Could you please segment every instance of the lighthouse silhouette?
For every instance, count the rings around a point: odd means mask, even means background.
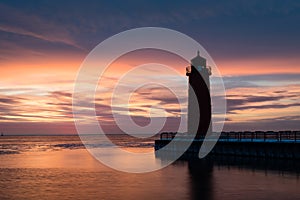
[[[186,68],[186,77],[187,75],[189,80],[188,99],[188,133],[196,134],[195,139],[203,139],[207,133],[209,136],[212,132],[211,115],[211,105],[210,86],[210,82],[211,68],[207,66],[206,59],[200,56],[199,50],[196,57],[191,60],[191,65]]]

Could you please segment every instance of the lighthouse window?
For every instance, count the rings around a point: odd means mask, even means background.
[[[202,66],[197,66],[197,70],[200,71],[202,70]]]

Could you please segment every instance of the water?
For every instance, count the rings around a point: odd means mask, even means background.
[[[116,171],[105,166],[93,158],[87,151],[76,136],[9,136],[0,138],[0,199],[104,199],[205,199],[209,200],[254,199],[260,199],[264,200],[271,199],[279,200],[284,199],[300,199],[300,186],[298,164],[291,161],[265,160],[226,158],[214,158],[198,161],[179,161],[159,171],[143,174],[132,174]],[[131,151],[146,152],[153,152],[153,140],[129,140],[125,137],[112,136],[114,142]]]

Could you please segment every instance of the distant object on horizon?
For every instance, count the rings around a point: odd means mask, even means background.
[[[4,136],[3,132],[1,132],[1,136]]]

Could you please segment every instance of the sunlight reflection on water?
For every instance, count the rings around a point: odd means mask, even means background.
[[[75,137],[52,137],[12,137],[7,140],[1,138],[0,143],[2,149],[10,150],[15,149],[20,152],[16,154],[0,154],[0,199],[123,199],[205,199],[209,200],[254,199],[273,199],[277,200],[284,199],[300,199],[300,188],[299,174],[264,169],[266,170],[237,166],[223,165],[219,163],[203,162],[179,161],[159,171],[142,174],[132,174],[115,171],[103,165],[94,159],[83,147],[75,146],[67,144],[78,144]],[[138,152],[149,151],[152,147],[125,147],[124,148]],[[66,144],[57,146],[55,144]],[[27,149],[26,145],[32,147]],[[10,144],[11,149],[7,148]]]

